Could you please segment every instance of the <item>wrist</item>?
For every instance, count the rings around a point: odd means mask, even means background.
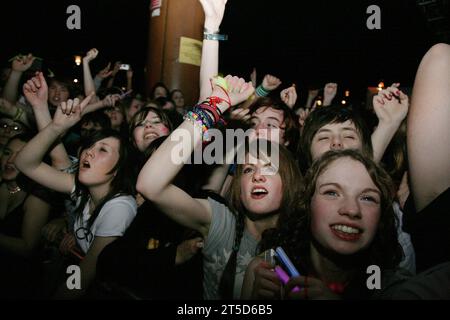
[[[59,124],[54,123],[56,122],[51,122],[48,127],[50,131],[54,133],[55,135],[60,136],[64,134],[66,132],[67,128]]]

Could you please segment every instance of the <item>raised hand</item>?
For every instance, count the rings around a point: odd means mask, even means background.
[[[230,118],[234,120],[237,120],[245,122],[249,120],[251,118],[250,109],[248,108],[235,108],[230,114]]]
[[[274,76],[267,74],[264,78],[262,83],[263,89],[267,90],[268,91],[272,91],[278,88],[278,86],[282,83],[281,80]]]
[[[26,82],[23,86],[23,92],[26,98],[33,108],[48,108],[48,87],[45,79],[42,72],[36,72],[36,75]]]
[[[24,56],[20,55],[16,56],[12,62],[12,70],[18,72],[24,72],[29,69],[32,65],[35,59],[31,53],[26,56]]]
[[[222,21],[224,13],[227,0],[199,0],[203,8],[205,16],[205,21],[204,25],[206,29],[210,32],[217,32]]]
[[[254,299],[272,299],[280,297],[282,286],[281,282],[275,272],[272,270],[274,266],[264,261],[256,267],[254,271],[255,279],[254,278],[252,297]]]
[[[307,117],[308,117],[311,111],[310,110],[310,109],[299,108],[297,112],[297,113],[299,116],[299,124],[302,129],[304,125]]]
[[[324,88],[324,101],[323,105],[326,106],[327,106],[331,105],[332,101],[336,95],[338,85],[335,83],[327,83]]]
[[[397,82],[391,86],[381,91],[373,97],[373,104],[374,110],[380,122],[400,124],[406,116],[408,112],[409,105],[409,101],[408,96],[398,89],[399,84]]]
[[[70,99],[64,102],[63,101],[56,111],[53,119],[53,123],[56,127],[62,131],[64,131],[68,129],[77,123],[81,118],[83,114],[83,111],[90,101],[94,95],[94,93],[90,93],[82,102],[77,97],[73,100]]]
[[[186,240],[181,243],[177,246],[176,257],[175,264],[177,265],[182,264],[189,260],[202,248],[203,248],[203,238],[199,237],[196,238],[188,240]]]
[[[341,298],[336,294],[327,287],[324,282],[318,279],[313,277],[299,276],[290,279],[285,287],[285,292],[287,297],[291,299],[314,300],[336,300]],[[292,289],[297,286],[302,289],[299,291],[293,292]]]
[[[97,77],[104,79],[105,79],[112,75],[112,69],[110,72],[111,63],[107,63],[109,64],[103,69],[98,72],[96,76]]]
[[[120,95],[116,94],[108,94],[102,101],[102,103],[104,107],[114,107],[116,102],[120,100]]]
[[[86,55],[83,59],[84,62],[88,63],[96,58],[99,52],[98,51],[96,48],[93,48],[88,51]]]
[[[224,88],[216,83],[216,81],[212,81],[213,84],[214,82],[212,96],[218,97],[226,101],[229,99],[232,107],[248,99],[250,95],[254,92],[254,88],[250,82],[246,82],[243,78],[239,78],[235,76],[228,75],[224,78],[226,87]],[[222,113],[226,111],[230,106],[226,103],[222,103],[219,107]],[[227,94],[224,92],[227,91]]]
[[[293,84],[292,86],[281,91],[280,96],[281,100],[290,108],[292,109],[294,106],[297,100],[297,95],[295,85]]]

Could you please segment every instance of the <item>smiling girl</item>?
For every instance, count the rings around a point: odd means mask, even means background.
[[[266,236],[265,248],[282,246],[297,267],[302,276],[291,279],[285,288],[287,297],[305,299],[339,299],[344,298],[363,299],[371,296],[374,291],[370,291],[366,286],[367,275],[366,271],[369,266],[376,265],[382,270],[381,279],[382,289],[388,287],[387,283],[393,279],[386,276],[393,274],[389,272],[395,269],[401,257],[395,226],[395,218],[392,207],[393,196],[391,179],[385,171],[356,151],[350,150],[330,151],[314,163],[308,172],[305,181],[306,190],[301,199],[302,214],[280,217],[279,229]],[[246,274],[242,294],[242,298],[273,298],[279,296],[282,286],[276,274],[272,269],[274,266],[263,262],[261,258],[256,258],[250,264]],[[303,288],[299,291],[290,292],[296,286]]]

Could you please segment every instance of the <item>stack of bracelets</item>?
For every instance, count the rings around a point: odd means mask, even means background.
[[[204,143],[211,140],[208,134],[208,130],[219,124],[225,126],[226,122],[223,117],[222,113],[218,106],[221,102],[226,102],[231,108],[231,102],[229,96],[227,92],[223,87],[218,85],[226,94],[228,98],[228,101],[216,96],[212,96],[207,99],[207,101],[202,102],[194,107],[193,110],[188,112],[184,117],[185,120],[189,120],[202,129],[202,135]]]

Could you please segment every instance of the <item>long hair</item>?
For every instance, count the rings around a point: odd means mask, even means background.
[[[257,147],[257,154],[253,156],[258,159],[271,159],[275,147],[279,150],[279,162],[278,172],[281,178],[282,184],[282,198],[280,207],[278,211],[279,216],[284,215],[290,216],[291,212],[295,212],[298,197],[303,184],[303,179],[299,170],[296,162],[292,156],[291,152],[280,144],[260,139],[246,145],[246,152],[253,150],[253,144],[259,145],[264,144],[269,146],[266,153]],[[235,214],[236,220],[236,224],[235,237],[232,252],[223,272],[219,287],[219,292],[223,298],[232,298],[236,270],[237,254],[244,231],[245,227],[245,218],[249,212],[241,200],[241,179],[243,175],[244,164],[239,164],[236,171],[236,175],[233,180],[231,188],[230,201],[230,209]]]
[[[383,270],[394,269],[400,261],[402,256],[402,251],[397,239],[396,219],[392,205],[394,197],[394,190],[392,181],[389,175],[380,167],[371,160],[355,150],[342,150],[338,151],[329,151],[320,157],[309,169],[305,177],[305,189],[299,201],[300,211],[284,220],[278,219],[278,229],[265,242],[264,249],[273,248],[277,246],[282,246],[302,273],[306,274],[313,269],[310,260],[310,244],[315,241],[311,231],[311,200],[314,194],[318,177],[335,161],[341,158],[349,158],[363,164],[374,183],[380,191],[381,195],[380,208],[380,218],[375,236],[370,245],[355,260],[355,266],[365,273],[366,267],[370,265],[377,265]]]
[[[90,228],[94,222],[103,206],[107,202],[112,199],[122,195],[134,195],[136,178],[128,161],[130,153],[126,139],[121,136],[117,131],[110,129],[102,130],[87,138],[80,147],[80,154],[84,150],[89,148],[97,142],[103,139],[110,137],[119,140],[119,159],[115,165],[108,174],[116,172],[115,176],[112,180],[110,186],[110,190],[97,206],[88,221],[88,228]],[[75,211],[78,218],[82,220],[83,210],[90,197],[88,188],[81,183],[78,178],[79,168],[78,169],[75,178],[75,183],[76,187],[75,192],[75,197],[81,197],[81,201]]]

